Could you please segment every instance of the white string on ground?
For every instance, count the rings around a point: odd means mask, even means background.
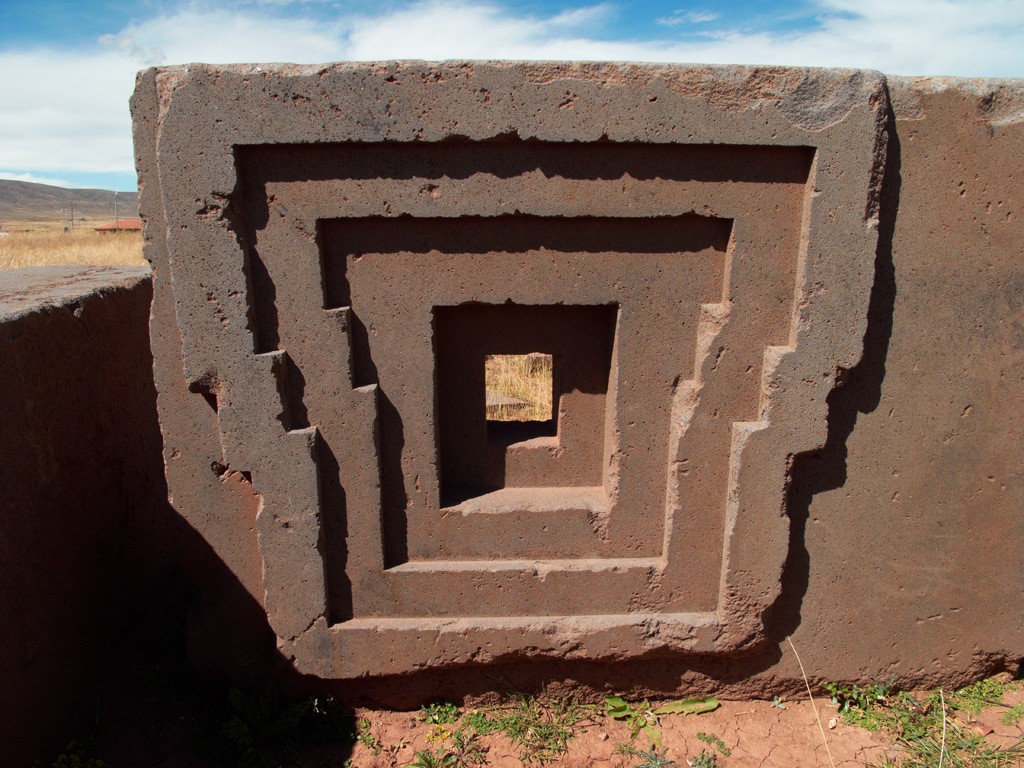
[[[939,690],[942,709],[942,735],[941,740],[940,755],[938,764],[938,768],[942,768],[944,758],[946,739],[946,706],[942,689],[941,686]]]
[[[799,655],[791,639],[787,637],[787,641],[795,656],[798,662],[805,685],[814,713],[822,740],[825,746],[832,768],[836,767],[830,748],[811,689],[805,670]]]

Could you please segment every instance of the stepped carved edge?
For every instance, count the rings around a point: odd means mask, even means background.
[[[181,342],[181,370],[192,391],[214,394],[224,467],[247,474],[261,500],[257,528],[264,571],[264,605],[282,653],[303,673],[328,678],[349,678],[533,657],[612,660],[641,656],[738,653],[764,640],[764,613],[778,596],[790,536],[785,504],[789,469],[796,455],[822,447],[826,437],[827,395],[860,357],[875,262],[878,197],[885,157],[888,104],[884,76],[867,71],[728,67],[444,62],[298,66],[162,67],[140,73],[134,98],[137,161],[143,176],[147,248],[157,281],[169,280]],[[510,135],[546,142],[596,141],[813,147],[814,153],[805,199],[789,344],[766,348],[757,421],[734,423],[718,609],[707,613],[633,613],[593,616],[394,618],[329,623],[321,529],[316,426],[290,429],[282,397],[286,350],[256,352],[245,257],[231,216],[237,181],[236,146],[310,143],[483,141]],[[694,380],[681,384],[673,440],[686,428],[686,404],[699,398],[701,375],[712,363],[711,344],[728,311],[727,303],[703,306]],[[354,391],[352,403],[372,422],[377,416],[373,386]],[[324,314],[345,335],[347,314],[335,309]],[[756,478],[747,459],[756,452]],[[164,347],[154,355],[179,354]],[[569,91],[573,109],[563,109]]]

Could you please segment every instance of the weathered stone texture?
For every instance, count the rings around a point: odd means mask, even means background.
[[[1024,125],[1024,86],[1021,82],[890,78],[898,141],[890,152],[888,196],[863,359],[831,401],[829,451],[807,466],[793,513],[806,516],[807,586],[795,639],[809,666],[825,679],[892,678],[903,684],[923,684],[984,672],[1024,658],[1024,386]]]
[[[611,65],[449,63],[156,69],[141,73],[133,105],[148,253],[155,274],[152,332],[168,482],[176,509],[215,552],[236,591],[210,589],[195,613],[194,658],[218,668],[257,667],[264,641],[307,684],[394,703],[485,691],[496,676],[524,688],[544,682],[646,694],[681,690],[767,696],[803,683],[785,639],[791,635],[814,679],[889,679],[908,685],[959,680],[1016,663],[1024,651],[1021,568],[1024,239],[1020,231],[1024,101],[1018,82],[904,80],[858,71]],[[484,354],[551,354],[557,408],[553,421],[515,427],[485,421]]]
[[[794,457],[825,443],[827,397],[841,372],[859,360],[873,274],[888,105],[883,77],[872,72],[577,65],[408,65],[154,69],[141,76],[135,106],[143,202],[158,287],[153,326],[169,482],[176,507],[212,544],[265,608],[281,652],[300,673],[339,679],[535,658],[609,660],[745,653],[766,641],[764,613],[777,598],[788,545],[787,478]],[[485,423],[482,377],[485,353],[552,353],[558,397],[557,425],[512,439]]]
[[[0,271],[0,499],[0,723],[4,765],[27,766],[65,747],[71,716],[94,686],[117,631],[119,602],[141,581],[128,545],[138,517],[153,512],[162,484],[150,354],[146,329],[151,293],[147,268],[87,268],[76,266]]]

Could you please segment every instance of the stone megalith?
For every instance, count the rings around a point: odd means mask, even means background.
[[[158,67],[141,73],[133,103],[147,255],[154,268],[153,348],[171,501],[265,612],[281,654],[303,675],[340,680],[535,659],[609,661],[739,655],[765,641],[765,612],[777,597],[790,540],[786,501],[793,459],[826,443],[827,396],[861,355],[877,242],[878,207],[890,112],[884,77],[851,70],[530,63],[375,64]],[[487,419],[484,377],[486,355],[550,355],[553,369],[552,418],[509,427]],[[231,609],[211,597],[207,611],[229,625]]]

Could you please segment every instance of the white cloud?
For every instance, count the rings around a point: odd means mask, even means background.
[[[251,61],[317,63],[344,57],[345,20],[341,19],[328,23],[296,15],[285,18],[262,14],[257,9],[206,11],[193,7],[178,12],[131,23],[110,39],[118,41],[130,51],[159,51],[162,55],[161,64],[198,62],[211,63],[247,62]]]
[[[45,176],[40,176],[30,173],[16,173],[0,171],[0,180],[10,180],[44,184],[61,187],[70,188],[74,186],[71,182],[62,179]]]
[[[720,14],[713,12],[708,12],[677,10],[668,16],[662,17],[657,19],[657,23],[666,26],[672,27],[687,24],[702,24],[714,21],[720,18]]]
[[[150,66],[162,64],[166,59],[166,55],[161,48],[157,47],[147,49],[137,44],[136,40],[129,34],[104,34],[97,39],[101,45],[108,46],[127,55],[129,59],[139,66]]]
[[[570,29],[578,32],[582,29],[602,24],[614,18],[616,9],[609,3],[601,3],[601,4],[565,11],[547,19],[543,22],[550,28]]]
[[[802,31],[782,33],[727,30],[704,34],[700,40],[608,41],[573,33],[571,29],[553,28],[545,18],[512,14],[496,4],[438,1],[419,4],[390,14],[352,19],[345,57],[360,60],[379,58],[503,58],[592,59],[865,67],[897,74],[1024,75],[1024,16],[1015,0],[819,0],[817,25]]]
[[[203,12],[192,10],[130,24],[116,34],[106,35],[86,52],[43,47],[20,51],[0,51],[0,103],[7,105],[0,112],[0,167],[34,173],[101,172],[133,173],[134,169],[128,101],[134,87],[135,74],[140,66],[199,61],[222,63],[234,61],[328,61],[345,57],[341,29],[306,19],[277,20],[247,12]]]
[[[782,33],[729,30],[707,33],[698,41],[667,38],[651,41],[610,41],[588,37],[563,28],[553,29],[547,18],[511,14],[499,5],[445,1],[419,4],[390,14],[353,19],[345,57],[360,60],[379,58],[539,58],[808,65],[876,68],[895,74],[1024,75],[1024,19],[1018,0],[819,0],[817,24],[805,30]]]
[[[281,7],[298,5],[299,6],[310,6],[333,2],[333,0],[238,0],[240,5],[257,6],[274,6]]]
[[[117,52],[100,50],[85,53],[48,49],[0,53],[0,71],[6,74],[0,81],[0,102],[6,106],[0,113],[0,166],[14,171],[49,174],[82,171],[130,171],[132,167],[131,135],[127,101],[133,87],[135,66]]]
[[[619,8],[609,1],[546,16],[523,14],[495,1],[424,0],[372,14],[342,14],[323,22],[324,6],[317,6],[320,21],[309,14],[306,0],[244,0],[228,9],[207,10],[199,4],[132,23],[111,32],[86,51],[47,48],[0,52],[0,104],[0,167],[37,174],[104,171],[130,172],[133,168],[127,103],[138,65],[156,63],[266,61],[325,62],[334,60],[487,58],[664,61],[866,67],[897,74],[952,74],[970,76],[1024,76],[1024,17],[1016,0],[817,0],[818,18],[808,29],[782,33],[718,25],[695,40],[678,38],[672,26],[657,40],[609,40]],[[697,25],[713,20],[708,13],[684,10],[676,14],[688,24]],[[265,8],[267,4],[290,5],[285,15]]]

